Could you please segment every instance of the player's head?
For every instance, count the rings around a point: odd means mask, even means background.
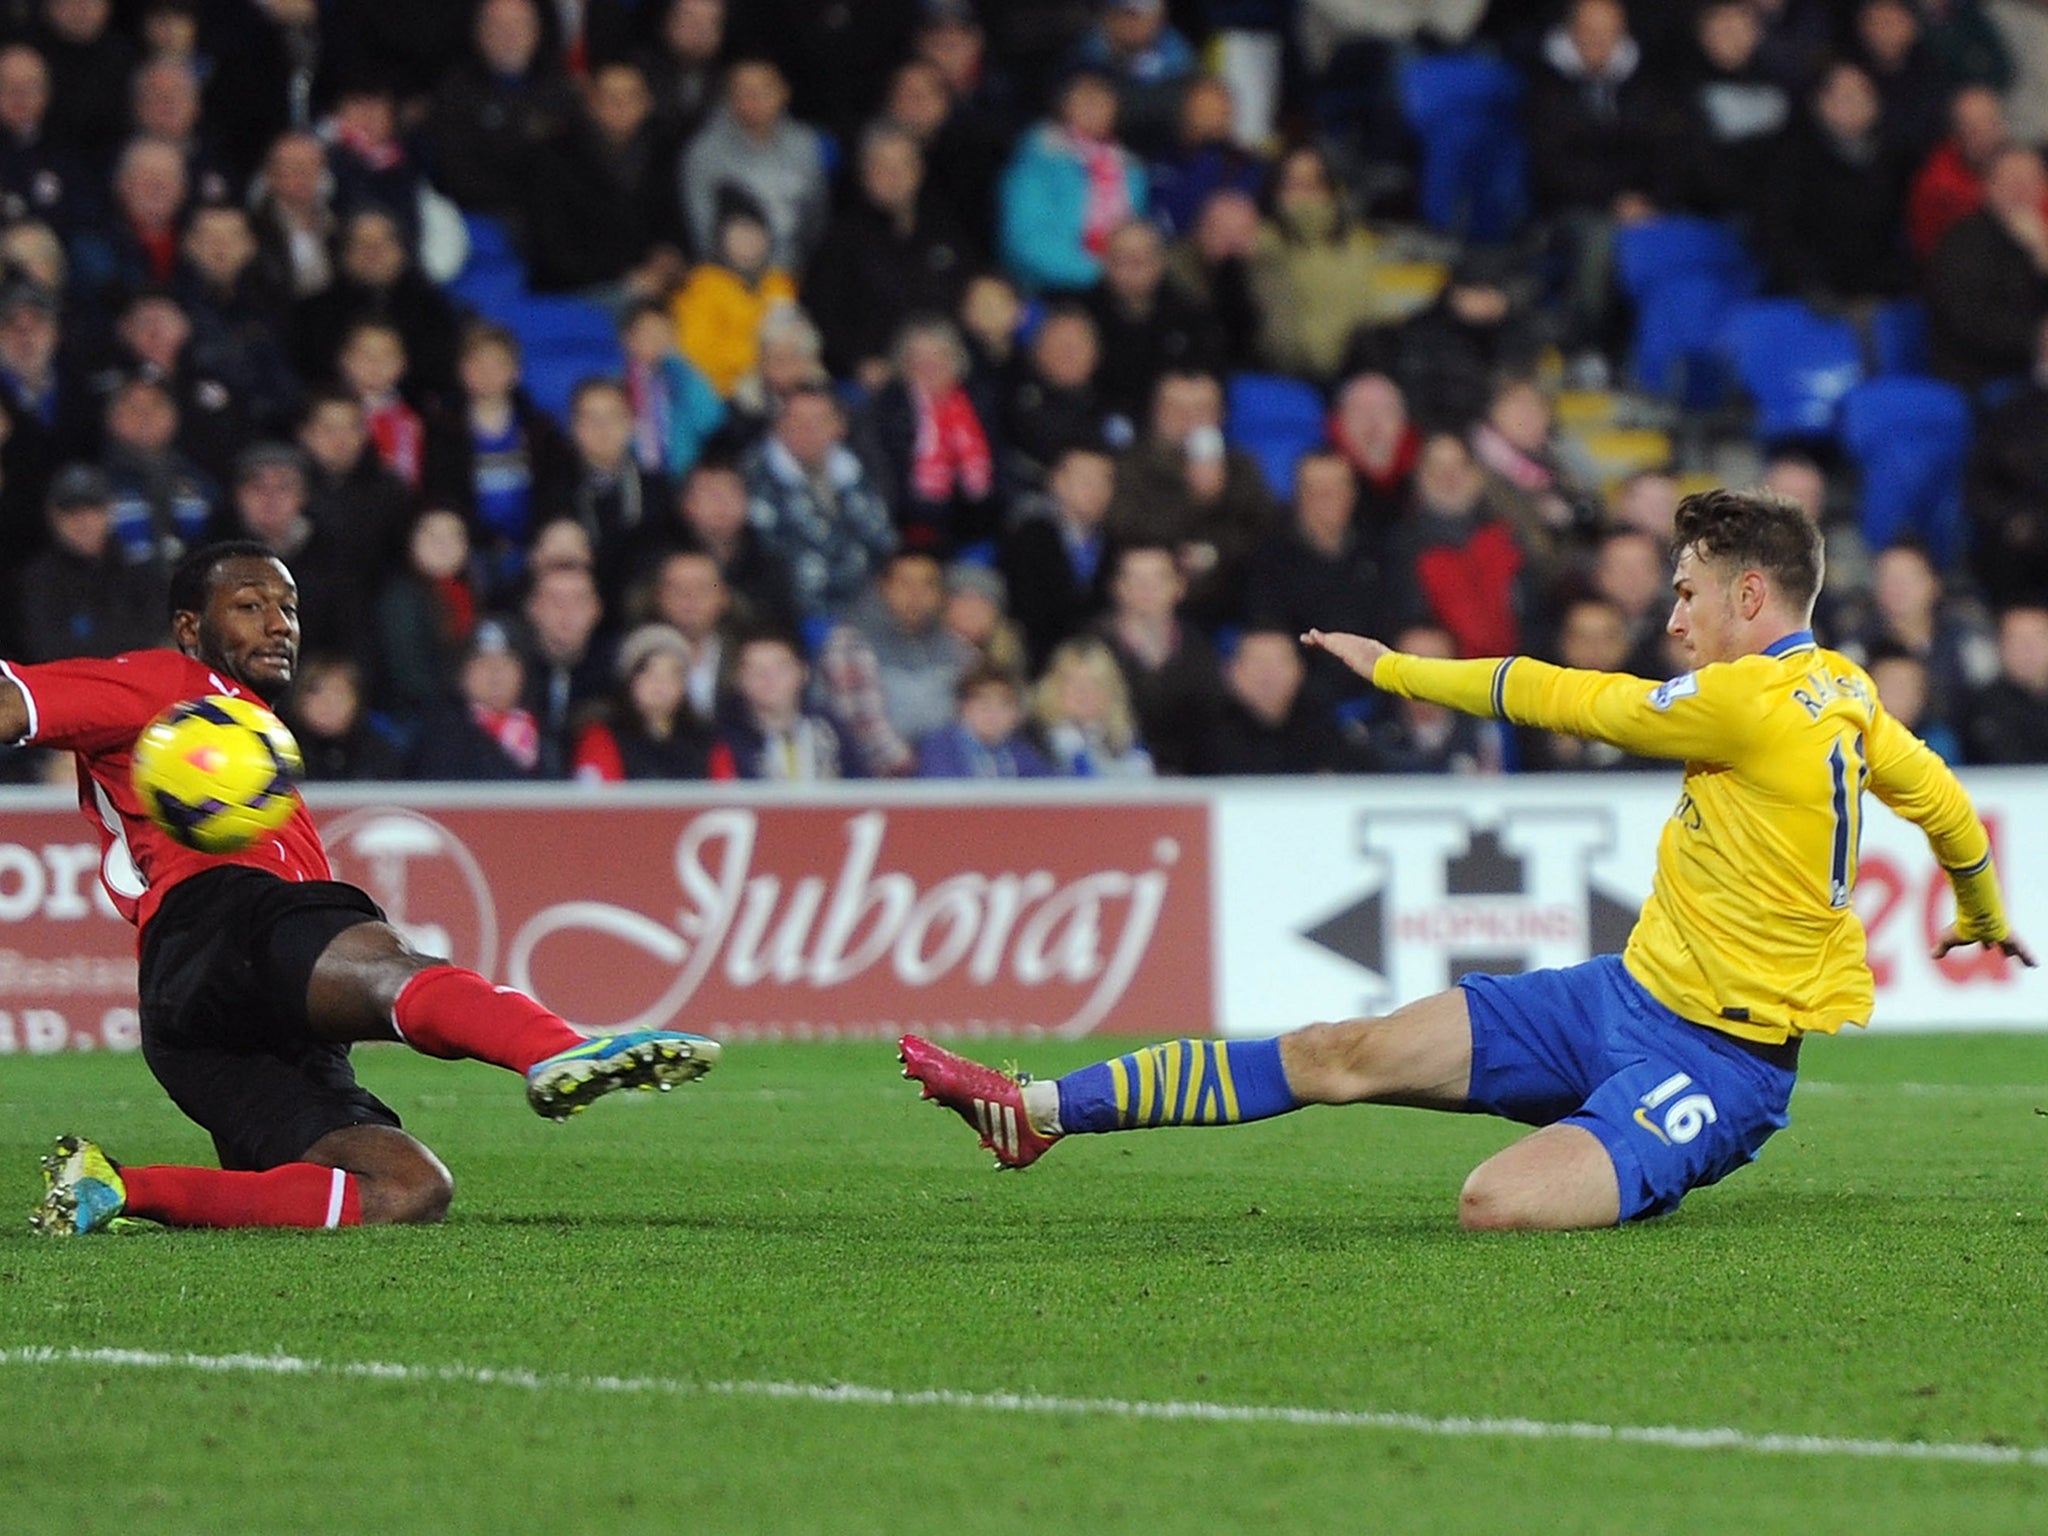
[[[168,593],[172,630],[180,650],[249,688],[266,702],[273,702],[289,690],[296,669],[300,637],[297,586],[286,566],[267,547],[250,539],[211,543],[186,556],[173,573]]]
[[[1673,587],[1676,597],[1667,629],[1698,665],[1730,660],[1763,648],[1785,634],[1808,626],[1824,572],[1824,544],[1819,528],[1796,503],[1767,490],[1737,491],[1718,488],[1689,495],[1680,504],[1675,518]]]

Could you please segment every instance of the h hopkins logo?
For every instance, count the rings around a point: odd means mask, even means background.
[[[1359,818],[1359,851],[1378,874],[1366,895],[1303,930],[1303,938],[1372,972],[1378,981],[1368,988],[1368,1007],[1379,1010],[1442,990],[1468,969],[1506,973],[1571,964],[1621,948],[1638,912],[1637,904],[1611,899],[1592,882],[1590,863],[1614,844],[1614,816],[1607,810],[1506,812],[1486,826],[1456,811],[1368,814]]]
[[[415,811],[382,807],[347,813],[322,828],[322,837],[337,878],[359,885],[377,901],[390,921],[415,949],[490,974],[495,965],[498,942],[496,904],[480,863],[465,844],[438,822]]]

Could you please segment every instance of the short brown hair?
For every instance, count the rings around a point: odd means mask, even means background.
[[[1793,501],[1765,489],[1742,491],[1717,488],[1686,495],[1676,510],[1672,548],[1675,557],[1690,548],[1699,559],[1737,568],[1760,570],[1800,614],[1809,613],[1825,574],[1824,541],[1819,527]]]

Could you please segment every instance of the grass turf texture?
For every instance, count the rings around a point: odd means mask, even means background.
[[[996,1176],[959,1121],[918,1101],[884,1045],[738,1045],[709,1079],[666,1099],[623,1097],[559,1127],[532,1118],[505,1074],[369,1049],[361,1073],[456,1170],[456,1211],[443,1230],[164,1234],[67,1242],[30,1239],[21,1224],[49,1135],[76,1128],[130,1161],[206,1161],[206,1141],[164,1102],[136,1056],[0,1059],[0,1347],[110,1348],[723,1382],[783,1381],[1678,1426],[1870,1439],[2048,1445],[2043,1247],[2048,1233],[2048,1038],[1822,1040],[1810,1048],[1791,1126],[1753,1167],[1661,1223],[1601,1234],[1475,1238],[1454,1230],[1454,1198],[1464,1170],[1514,1134],[1501,1123],[1392,1110],[1315,1111],[1248,1128],[1075,1139],[1027,1174]],[[190,1371],[65,1362],[0,1366],[0,1528],[10,1533],[776,1531],[1367,1529],[1373,1531],[2024,1531],[2048,1526],[2048,1469],[1598,1443],[1437,1437],[1378,1428],[1179,1422],[662,1392]],[[1092,1047],[1025,1046],[1039,1072],[1079,1065]]]

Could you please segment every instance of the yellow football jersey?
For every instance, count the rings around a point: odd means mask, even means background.
[[[1377,662],[1372,680],[1382,691],[1607,742],[1639,755],[1684,760],[1683,792],[1660,838],[1653,888],[1624,952],[1624,965],[1649,992],[1683,1018],[1765,1043],[1869,1021],[1874,995],[1863,930],[1852,907],[1864,790],[1922,828],[1957,892],[1959,932],[1967,939],[1995,942],[2008,936],[1986,832],[1958,781],[1936,755],[1882,709],[1867,673],[1802,630],[1758,653],[1657,683],[1627,676],[1561,668],[1528,658],[1446,661],[1392,654]]]

